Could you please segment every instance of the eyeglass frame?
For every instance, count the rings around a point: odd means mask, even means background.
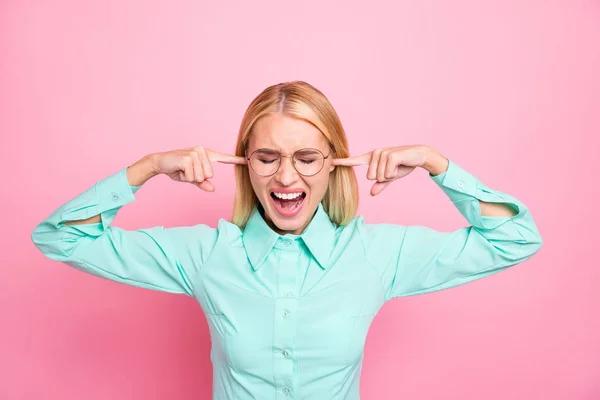
[[[247,153],[247,149],[245,150],[246,158],[251,169],[258,175],[262,177],[269,177],[275,175],[279,170],[282,164],[282,159],[287,157],[291,158],[293,166],[296,172],[301,175],[307,177],[311,177],[316,175],[321,172],[325,164],[325,160],[330,157],[333,151],[330,149],[329,153],[326,157],[321,150],[314,148],[304,148],[296,150],[293,154],[289,155],[285,155],[278,151],[273,149],[265,148],[261,148],[254,150],[248,157]],[[296,164],[293,157],[298,151],[312,150],[316,151],[322,155],[323,159],[323,163],[320,169],[315,173],[311,175],[307,175],[303,174],[297,169]],[[279,155],[279,164],[276,170],[272,174],[266,175],[262,175],[255,171],[250,160],[253,154],[262,150],[266,150],[270,151],[275,152]]]

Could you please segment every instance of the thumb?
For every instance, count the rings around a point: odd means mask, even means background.
[[[373,197],[374,196],[382,192],[392,181],[389,181],[385,182],[376,182],[372,187],[370,193]]]
[[[196,182],[190,182],[199,188],[205,191],[210,192],[214,192],[215,190],[214,186],[211,181],[207,180],[204,180],[204,181],[200,183]]]

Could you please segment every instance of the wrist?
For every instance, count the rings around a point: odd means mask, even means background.
[[[127,168],[127,178],[130,186],[139,186],[143,185],[146,181],[155,176],[159,174],[156,168],[155,158],[156,160],[155,154],[151,154],[144,157],[133,164]]]
[[[428,147],[426,152],[424,165],[422,167],[428,171],[432,176],[435,176],[443,173],[447,171],[449,163],[449,160],[438,151],[434,148]]]

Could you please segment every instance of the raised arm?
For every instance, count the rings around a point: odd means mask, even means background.
[[[425,226],[405,226],[389,224],[367,224],[361,221],[356,225],[364,244],[367,258],[381,278],[386,301],[395,297],[421,294],[445,289],[467,283],[496,273],[526,260],[539,251],[542,245],[542,239],[530,211],[522,202],[507,194],[491,188],[450,160],[443,158],[420,147],[411,150],[409,145],[387,153],[378,152],[359,160],[339,160],[337,165],[348,165],[355,162],[368,160],[370,174],[372,169],[376,172],[370,176],[377,180],[370,193],[379,194],[387,184],[419,167],[427,169],[430,177],[446,194],[470,225],[452,232],[440,232]]]
[[[110,225],[122,206],[135,200],[134,195],[149,178],[163,173],[178,181],[191,183],[207,191],[213,191],[214,187],[208,178],[212,177],[211,162],[244,163],[245,158],[225,155],[201,148],[192,148],[150,155],[98,182],[90,188],[58,208],[35,228],[31,236],[33,242],[46,257],[59,261],[83,271],[111,280],[139,287],[194,296],[193,284],[197,270],[208,256],[218,237],[218,231],[203,224],[172,228],[156,227],[134,230],[126,230]]]

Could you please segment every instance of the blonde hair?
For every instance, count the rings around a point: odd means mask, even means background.
[[[287,116],[301,119],[310,123],[320,130],[327,140],[333,156],[339,158],[349,157],[347,138],[338,115],[325,95],[313,86],[303,81],[293,81],[278,84],[268,87],[254,99],[248,107],[242,120],[237,140],[235,155],[244,157],[253,127],[258,120],[266,115],[280,113]],[[331,221],[338,225],[347,225],[355,215],[358,205],[358,185],[353,168],[341,167],[337,166],[330,174],[328,188],[321,202]],[[258,203],[258,199],[252,187],[247,165],[235,165],[236,191],[231,222],[243,228],[248,221],[254,208]]]

